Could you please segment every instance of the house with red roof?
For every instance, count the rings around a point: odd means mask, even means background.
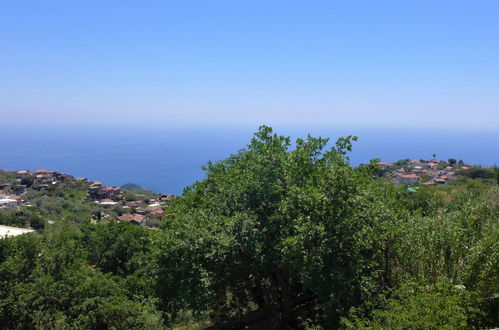
[[[408,184],[410,185],[415,183],[419,181],[420,179],[420,177],[418,175],[410,173],[411,174],[402,174],[398,176],[399,180],[400,183],[404,184]]]
[[[51,183],[53,179],[53,172],[50,172],[44,169],[40,169],[35,172],[35,177],[38,182],[49,183],[49,182]]]
[[[16,172],[16,176],[17,178],[21,178],[25,176],[30,175],[30,172],[27,170],[21,170]]]
[[[137,214],[126,214],[121,216],[120,217],[119,215],[118,220],[127,222],[143,226],[145,223],[145,218],[143,215]]]

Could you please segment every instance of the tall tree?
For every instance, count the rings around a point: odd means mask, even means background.
[[[396,219],[389,207],[381,202],[382,188],[376,188],[369,174],[377,168],[373,165],[352,169],[347,156],[356,137],[341,138],[330,148],[326,148],[329,140],[320,138],[298,139],[293,147],[289,138],[274,134],[270,128],[262,126],[244,150],[220,162],[210,163],[205,167],[206,178],[185,190],[183,199],[178,199],[164,224],[165,237],[158,260],[160,267],[160,293],[167,303],[181,300],[190,307],[211,310],[214,320],[243,315],[253,310],[255,315],[264,315],[274,322],[274,327],[295,326],[301,321],[296,316],[309,314],[313,318],[326,317],[323,321],[336,327],[339,318],[347,313],[349,306],[358,304],[369,295],[376,294],[389,280],[385,258],[390,254],[389,239],[383,232],[388,219]]]

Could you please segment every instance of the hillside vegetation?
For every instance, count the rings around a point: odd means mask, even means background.
[[[409,191],[405,185],[395,185],[376,178],[377,162],[353,168],[348,159],[355,137],[340,138],[332,147],[327,139],[311,137],[295,140],[275,134],[266,126],[260,128],[246,148],[222,161],[205,165],[205,179],[185,189],[183,196],[172,200],[158,229],[150,229],[126,223],[100,222],[93,224],[66,216],[52,225],[44,225],[35,233],[0,240],[0,329],[159,329],[163,328],[264,329],[445,329],[493,328],[499,325],[499,188],[495,181],[468,177],[443,186],[419,186]]]

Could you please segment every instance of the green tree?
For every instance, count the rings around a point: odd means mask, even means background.
[[[34,183],[35,179],[35,177],[31,175],[26,175],[21,178],[21,184],[23,185],[30,186]]]
[[[383,188],[372,180],[369,174],[376,170],[374,164],[354,169],[350,166],[346,155],[351,149],[354,137],[340,138],[332,148],[326,149],[327,139],[309,137],[305,140],[298,139],[293,149],[289,138],[274,134],[270,128],[263,126],[256,134],[247,148],[218,163],[209,163],[205,168],[207,178],[184,190],[185,197],[175,201],[163,226],[165,234],[158,257],[159,275],[159,294],[164,298],[165,308],[178,309],[186,306],[196,310],[210,310],[214,321],[261,312],[274,322],[274,327],[299,326],[301,316],[308,315],[318,322],[336,327],[340,317],[347,314],[349,308],[376,294],[390,277],[386,271],[391,248],[387,224],[388,220],[396,221],[396,215],[381,200]]]

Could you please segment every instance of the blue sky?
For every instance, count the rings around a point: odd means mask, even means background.
[[[0,116],[2,124],[159,124],[188,125],[193,124],[348,125],[375,127],[415,127],[499,129],[499,1],[271,1],[187,1],[126,1],[55,1],[4,1],[0,3]]]

